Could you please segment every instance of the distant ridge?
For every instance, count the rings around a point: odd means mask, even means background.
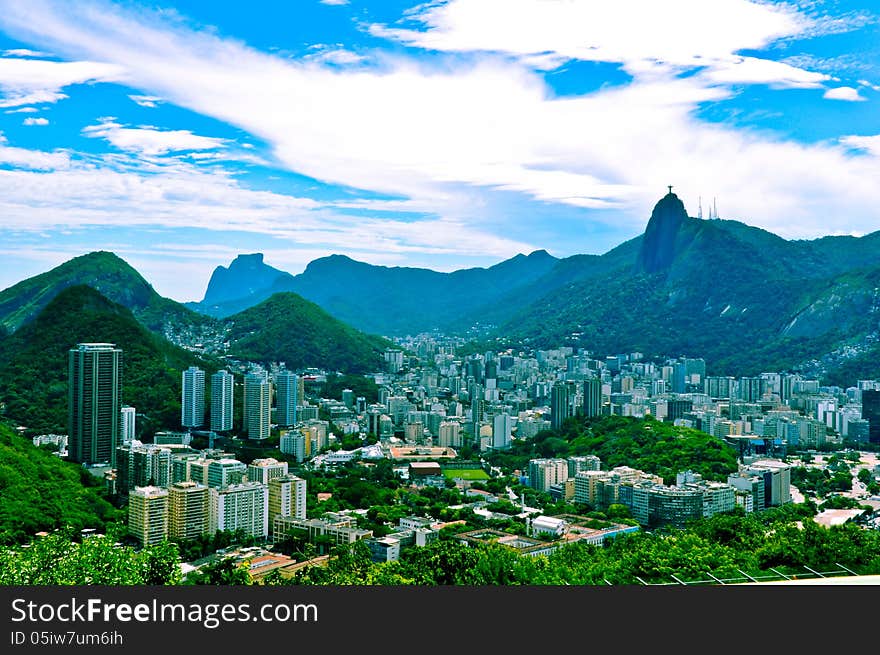
[[[366,332],[393,335],[447,328],[460,317],[533,282],[553,268],[558,260],[544,250],[537,250],[527,255],[521,254],[488,268],[471,268],[445,273],[422,268],[377,266],[357,261],[345,255],[335,254],[312,261],[301,274],[293,276],[266,265],[259,255],[238,256],[228,268],[218,267],[213,274],[205,297],[215,302],[188,303],[188,307],[216,317],[228,317],[258,303],[279,292],[294,292],[315,303],[335,317]],[[237,280],[229,277],[234,271],[241,275]],[[245,294],[237,298],[230,298],[237,293]],[[433,311],[425,311],[429,304]]]

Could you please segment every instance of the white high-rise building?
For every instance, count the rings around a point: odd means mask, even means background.
[[[498,449],[504,449],[510,447],[511,441],[511,435],[513,427],[513,418],[505,413],[502,413],[495,416],[493,420],[493,448]]]
[[[188,428],[195,428],[204,425],[205,411],[205,372],[197,367],[191,366],[182,373],[181,426]]]
[[[248,438],[252,440],[264,440],[270,436],[271,418],[271,384],[266,373],[250,373],[245,376],[245,428],[248,434]]]
[[[529,461],[529,486],[540,491],[548,492],[551,486],[563,482],[568,479],[568,464],[567,460],[559,458],[554,458],[550,459],[534,459]]]
[[[268,534],[268,487],[255,481],[239,484],[235,484],[222,488],[211,488],[210,532],[223,531],[234,532],[239,529],[256,538],[265,538]]]
[[[277,516],[292,517],[306,519],[306,495],[307,485],[306,480],[293,475],[285,475],[271,479],[268,485],[268,493],[269,523],[272,524]]]
[[[461,427],[460,423],[451,421],[445,421],[440,423],[438,430],[438,445],[441,447],[448,447],[457,448],[462,445],[461,432]]]
[[[130,444],[135,438],[135,430],[136,408],[124,404],[120,409],[120,438],[122,444]]]
[[[285,454],[295,455],[297,462],[303,462],[306,456],[306,444],[307,440],[301,431],[291,431],[283,432],[280,438],[280,451]]]
[[[231,430],[233,425],[233,376],[228,370],[221,370],[211,376],[211,430],[218,432]]]
[[[277,407],[275,421],[280,426],[288,427],[296,424],[299,380],[298,376],[287,370],[282,370],[275,377]]]
[[[281,477],[287,475],[288,471],[288,463],[279,461],[273,458],[261,458],[253,460],[248,466],[247,471],[248,480],[259,482],[263,484],[268,485],[271,480],[277,477]]]

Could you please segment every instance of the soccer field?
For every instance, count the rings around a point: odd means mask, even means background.
[[[489,475],[481,469],[449,469],[442,472],[447,478],[452,479],[459,478],[465,480],[480,480],[489,479]]]

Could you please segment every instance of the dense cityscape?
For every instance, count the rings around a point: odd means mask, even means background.
[[[364,376],[313,369],[290,371],[280,361],[268,366],[233,359],[216,372],[191,366],[180,374],[180,422],[148,435],[138,428],[138,411],[120,398],[125,352],[111,343],[79,343],[69,350],[68,433],[33,436],[33,444],[57,449],[55,455],[80,464],[104,485],[106,496],[128,511],[121,538],[138,550],[171,541],[180,546],[182,579],[194,580],[229,561],[244,569],[248,581],[291,579],[305,566],[324,566],[339,548],[366,546],[371,562],[386,563],[443,539],[464,545],[499,544],[522,557],[546,556],[576,542],[598,547],[625,534],[680,531],[697,521],[731,513],[747,515],[806,501],[823,505],[813,520],[827,527],[851,522],[868,531],[880,527],[873,512],[879,508],[880,382],[861,379],[848,388],[826,386],[797,374],[773,372],[739,378],[707,374],[707,362],[698,357],[647,358],[641,353],[601,355],[565,347],[527,352],[476,350],[474,342],[432,334],[402,339],[382,353],[383,369]],[[603,429],[616,420],[643,433],[672,429],[679,440],[699,432],[706,440],[679,458],[647,470],[603,460],[588,448],[572,449],[561,435]],[[379,487],[388,479],[433,503],[377,502],[374,493],[355,495],[344,487],[319,492],[340,469]],[[849,568],[840,566],[810,575],[851,575]]]

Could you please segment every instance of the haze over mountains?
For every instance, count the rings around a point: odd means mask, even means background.
[[[479,335],[536,347],[577,346],[599,354],[638,350],[650,355],[686,355],[706,358],[712,373],[743,375],[770,369],[796,368],[845,384],[880,373],[880,325],[880,231],[863,237],[831,236],[809,241],[790,241],[737,221],[690,218],[679,198],[672,191],[658,201],[643,234],[601,255],[577,255],[559,260],[542,250],[517,256],[488,268],[474,268],[445,273],[425,269],[376,266],[335,255],[315,260],[298,276],[266,265],[260,253],[240,255],[228,266],[215,269],[202,302],[183,305],[157,295],[140,275],[112,253],[91,253],[0,292],[0,324],[13,331],[32,318],[60,289],[75,283],[89,284],[131,310],[142,324],[161,334],[204,331],[231,336],[231,352],[313,365],[318,356],[367,372],[389,343],[357,332],[395,336],[435,330],[463,334],[480,325]],[[331,360],[335,339],[355,359]]]

